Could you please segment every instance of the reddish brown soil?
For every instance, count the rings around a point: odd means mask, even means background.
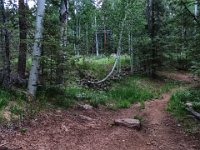
[[[11,148],[26,150],[199,150],[200,148],[199,135],[189,135],[185,133],[183,128],[166,110],[166,106],[171,94],[169,93],[164,93],[160,99],[145,102],[145,109],[141,111],[139,104],[134,104],[131,108],[114,111],[106,110],[105,108],[101,108],[93,110],[81,110],[75,109],[66,111],[62,110],[52,110],[47,112],[43,112],[28,124],[24,126],[27,130],[27,132],[23,134],[19,131],[10,131],[6,129],[0,131],[0,144],[6,143],[5,146]],[[138,131],[124,127],[113,126],[111,125],[114,119],[125,118],[132,118],[135,116],[142,116],[143,119],[142,124],[142,129]]]
[[[175,71],[171,72],[165,72],[161,71],[163,72],[158,72],[159,75],[164,76],[168,78],[176,80],[181,81],[188,83],[192,83],[199,82],[200,80],[198,77],[194,76],[191,74],[183,71],[179,71],[178,73],[178,71],[174,72]]]

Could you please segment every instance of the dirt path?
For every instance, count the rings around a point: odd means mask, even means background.
[[[69,111],[54,110],[40,114],[33,120],[24,127],[28,129],[25,135],[18,131],[0,130],[0,145],[4,142],[6,142],[5,146],[12,148],[26,150],[196,150],[200,150],[199,135],[194,136],[186,134],[181,126],[170,115],[165,109],[171,94],[169,93],[164,93],[161,98],[145,102],[145,109],[141,111],[139,104],[134,104],[131,108],[114,111],[110,111],[103,108],[94,110],[67,110]],[[132,118],[137,115],[140,116],[144,119],[142,123],[142,130],[138,131],[124,127],[110,126],[114,119],[124,118]]]

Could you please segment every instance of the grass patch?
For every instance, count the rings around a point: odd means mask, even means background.
[[[168,106],[167,110],[169,111],[175,116],[179,119],[183,119],[186,115],[187,113],[185,107],[184,103],[185,104],[186,103],[188,95],[190,94],[189,90],[184,89],[180,89],[177,91],[172,95],[168,104]]]
[[[72,106],[74,101],[73,101],[67,97],[66,92],[65,94],[65,89],[63,87],[59,87],[53,86],[54,87],[50,87],[44,88],[46,87],[41,88],[38,92],[37,97],[38,100],[40,105],[43,104],[43,108],[48,107],[52,107],[54,106],[59,107],[68,108]],[[70,94],[73,95],[73,92]],[[75,98],[74,96],[73,99]]]
[[[116,103],[117,108],[129,108],[131,104],[128,100],[121,100]]]
[[[180,119],[185,117],[187,113],[186,109],[185,108],[185,103],[188,102],[192,102],[195,110],[198,111],[200,111],[200,89],[193,89],[195,88],[189,89],[182,89],[184,88],[180,89],[172,95],[172,96],[169,103],[168,104],[168,110],[178,118]]]
[[[91,74],[95,77],[99,79],[105,77],[107,74],[112,68],[115,61],[115,57],[97,56],[99,57],[94,56],[92,57],[83,57],[79,58],[79,59],[76,63],[77,69],[79,70],[83,70]],[[121,56],[121,63],[122,67],[126,66],[130,64],[130,57],[125,55]]]
[[[99,91],[92,89],[81,87],[75,86],[71,86],[73,87],[69,87],[65,89],[66,95],[69,99],[74,100],[72,99],[76,99],[76,101],[81,102],[85,102],[90,104],[94,106],[94,107],[98,107],[99,103],[101,105],[106,105],[106,103],[108,100],[109,99],[105,91]]]
[[[192,132],[193,132],[197,131],[200,127],[196,120],[190,117],[189,118],[189,114],[187,111],[185,107],[185,103],[189,101],[190,102],[192,102],[195,110],[200,112],[200,89],[196,88],[189,89],[181,88],[172,95],[170,100],[168,104],[168,111],[170,111],[178,120],[179,121],[183,124],[187,131]]]
[[[169,91],[177,85],[177,84],[171,81],[166,81],[166,83],[164,84],[160,82],[144,77],[140,76],[133,76],[125,79],[119,83],[115,84],[108,94],[110,98],[116,101],[118,108],[129,107],[131,103],[132,104],[138,102],[140,102],[141,106],[141,110],[145,108],[144,101],[149,100],[155,98],[159,98],[161,94]]]
[[[8,90],[1,88],[0,89],[0,111],[6,107],[11,101],[14,101],[21,104],[23,100],[24,101],[25,100],[25,96],[22,95],[22,94]]]
[[[11,99],[11,94],[9,93],[10,92],[2,89],[0,89],[0,110],[6,106],[9,102]]]
[[[0,89],[0,119],[1,117],[0,122],[4,122],[20,119],[20,120],[23,119],[25,106],[24,104],[26,103],[25,99],[25,95],[22,94],[17,91],[13,91],[4,89]]]
[[[150,79],[145,77],[137,76],[131,76],[133,77],[128,77],[124,79],[118,83],[114,83],[109,91],[98,91],[93,89],[75,86],[67,87],[65,90],[66,97],[69,99],[79,101],[83,101],[92,105],[96,108],[100,103],[100,105],[104,105],[111,109],[124,108],[129,108],[133,103],[140,102],[141,106],[141,109],[144,109],[145,107],[144,101],[155,98],[159,98],[161,94],[168,91],[173,88],[176,84],[172,82],[168,82],[165,84],[161,84]]]
[[[138,77],[130,77],[125,80],[121,81],[121,82],[114,85],[112,89],[108,92],[109,97],[115,101],[118,108],[126,108],[130,106],[132,104],[136,102],[140,102],[145,101],[145,100],[154,98],[155,94],[151,92],[151,88],[152,88],[150,84],[146,85],[146,84],[144,85],[140,84],[141,80],[143,80],[142,78]]]

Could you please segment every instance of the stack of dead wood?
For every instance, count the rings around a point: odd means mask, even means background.
[[[82,77],[82,79],[78,81],[78,84],[82,86],[86,86],[91,88],[103,90],[108,90],[110,87],[112,82],[116,82],[121,80],[124,76],[126,76],[130,75],[131,71],[130,73],[130,68],[124,68],[120,73],[114,72],[116,73],[112,73],[114,74],[110,76],[106,81],[100,83],[96,83],[98,82],[97,78],[96,80],[95,77],[90,74],[86,75],[85,74],[83,79]]]

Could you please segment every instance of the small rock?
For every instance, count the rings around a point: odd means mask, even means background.
[[[70,129],[63,124],[61,127],[61,129],[65,131],[66,132],[70,131],[68,130]]]
[[[90,121],[92,121],[93,119],[87,116],[81,115],[78,116],[83,120]]]
[[[146,145],[151,145],[151,143],[149,142],[147,142]]]
[[[140,120],[136,119],[131,119],[128,118],[124,119],[118,119],[114,120],[114,124],[117,125],[119,125],[124,126],[129,128],[140,129],[141,127],[141,125]]]
[[[87,104],[83,105],[79,104],[78,107],[85,110],[90,110],[94,108],[92,106]]]
[[[59,109],[55,111],[57,112],[55,113],[59,113],[63,112]]]

